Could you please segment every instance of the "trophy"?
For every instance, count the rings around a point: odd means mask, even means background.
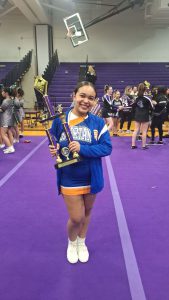
[[[54,135],[51,134],[50,129],[52,128],[48,128],[49,121],[54,119],[57,117],[59,117],[63,126],[63,129],[66,135],[67,139],[69,143],[74,140],[69,126],[67,122],[66,121],[66,116],[63,112],[62,104],[58,104],[56,108],[56,113],[51,103],[47,94],[47,88],[48,82],[41,76],[37,76],[35,79],[34,88],[40,92],[43,96],[43,101],[45,106],[47,110],[47,112],[43,112],[41,116],[41,122],[45,128],[46,134],[48,138],[49,144],[50,145],[54,146],[56,149],[56,161],[55,168],[58,169],[66,166],[72,164],[76,163],[82,160],[78,153],[76,152],[70,153],[70,151],[68,147],[64,147],[58,150],[57,147],[57,142],[54,136]],[[62,155],[63,159],[60,157],[60,153]]]

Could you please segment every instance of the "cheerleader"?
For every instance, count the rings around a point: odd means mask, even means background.
[[[15,123],[13,113],[14,104],[12,99],[13,93],[11,88],[9,88],[7,87],[2,89],[2,95],[4,99],[1,105],[1,110],[2,112],[0,122],[1,122],[0,127],[2,139],[6,147],[5,151],[4,149],[4,154],[8,154],[16,152],[13,146],[13,136],[11,128],[13,127]]]
[[[127,128],[126,133],[131,133],[130,129],[132,120],[132,106],[134,102],[133,96],[134,97],[135,97],[133,93],[132,95],[132,88],[131,86],[127,86],[125,89],[123,96],[121,98],[123,107],[124,107],[122,111],[121,112],[120,128],[119,132],[123,133],[123,126],[125,121],[127,121]]]
[[[120,118],[120,113],[123,109],[122,100],[120,98],[120,91],[118,90],[116,90],[114,94],[114,98],[112,103],[113,109],[113,129],[114,133],[113,136],[118,136],[117,132]]]
[[[154,144],[155,142],[155,128],[158,128],[159,134],[159,140],[157,143],[157,144],[162,145],[163,143],[163,123],[165,120],[165,116],[166,116],[168,100],[167,95],[167,87],[161,86],[159,86],[157,90],[157,94],[154,97],[153,102],[154,106],[154,110],[152,115],[151,128],[151,135],[152,135],[151,139],[150,144]]]
[[[146,87],[144,83],[140,83],[138,87],[138,96],[136,99],[134,104],[133,105],[134,109],[134,113],[135,127],[132,137],[132,144],[131,148],[134,149],[136,149],[137,148],[136,143],[136,138],[141,128],[142,134],[142,149],[144,150],[149,148],[146,146],[146,142],[147,132],[150,120],[150,113],[152,112],[153,108],[153,104],[150,98],[144,94],[146,90]]]
[[[89,257],[89,252],[85,243],[86,236],[90,220],[91,212],[97,193],[101,191],[103,187],[103,175],[101,157],[109,155],[112,151],[112,147],[109,133],[103,119],[90,113],[92,107],[96,97],[96,90],[92,83],[88,82],[80,82],[75,89],[73,95],[74,107],[66,113],[66,118],[70,128],[74,141],[68,143],[65,133],[63,131],[63,126],[59,118],[55,119],[52,126],[51,132],[56,138],[61,150],[61,158],[63,153],[62,149],[66,146],[67,152],[78,152],[82,159],[81,162],[58,169],[57,176],[58,188],[64,199],[67,209],[69,215],[69,219],[67,225],[68,237],[67,260],[71,263],[77,263],[78,260],[84,263],[88,261]],[[56,149],[52,146],[50,146],[50,151],[52,155],[56,155]]]
[[[102,116],[105,120],[106,124],[107,124],[108,128],[109,131],[113,130],[113,118],[112,120],[113,113],[113,109],[112,102],[113,104],[112,96],[113,90],[111,86],[107,85],[105,85],[104,89],[104,93],[105,93],[103,97],[102,96],[103,105],[102,112]]]
[[[20,128],[20,132],[19,137],[22,138],[24,134],[24,120],[25,116],[24,109],[24,100],[23,95],[24,97],[24,92],[22,88],[19,87],[16,92],[16,97],[19,101],[20,106],[19,110],[18,119],[19,117]]]

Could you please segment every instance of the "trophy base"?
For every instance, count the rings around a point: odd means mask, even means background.
[[[66,161],[64,161],[60,163],[55,164],[55,169],[59,169],[66,166],[76,163],[80,162],[82,159],[81,157],[76,157],[78,158],[73,158]]]

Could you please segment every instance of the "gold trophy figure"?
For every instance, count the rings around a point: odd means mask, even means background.
[[[77,152],[73,152],[72,154],[72,158],[70,158],[70,151],[68,147],[62,147],[64,148],[58,150],[57,147],[57,143],[54,136],[50,133],[50,128],[48,128],[47,129],[49,120],[53,120],[57,117],[59,117],[63,126],[63,129],[65,133],[69,143],[74,140],[69,126],[67,122],[66,121],[66,117],[62,110],[63,110],[61,104],[58,105],[56,109],[56,114],[53,107],[47,94],[47,89],[48,83],[43,77],[39,76],[38,75],[35,79],[34,88],[42,94],[44,103],[47,109],[47,113],[43,112],[41,116],[41,123],[44,125],[47,137],[48,137],[49,144],[55,147],[57,151],[56,152],[56,161],[55,168],[61,168],[68,165],[76,163],[82,160],[81,159],[81,158]],[[62,157],[65,157],[65,160],[62,160],[59,154],[59,150],[62,155]]]

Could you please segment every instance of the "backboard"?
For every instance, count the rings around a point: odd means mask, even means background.
[[[67,35],[71,40],[74,47],[75,47],[87,41],[88,41],[88,37],[85,30],[79,14],[80,13],[76,13],[76,14],[70,16],[63,19],[68,32]]]

